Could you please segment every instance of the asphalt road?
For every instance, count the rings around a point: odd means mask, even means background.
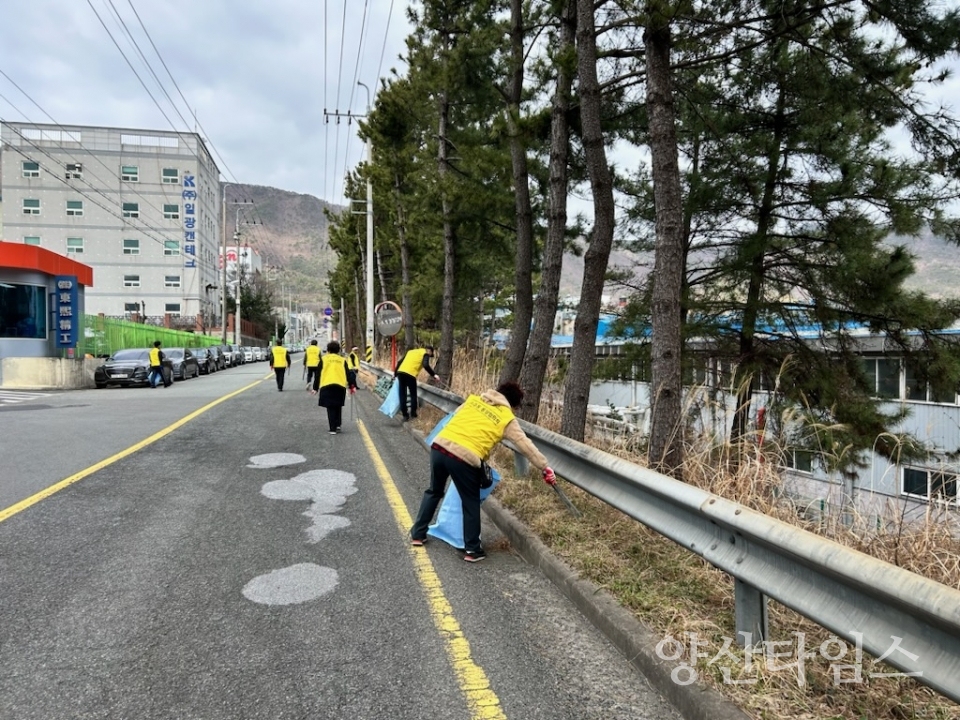
[[[55,392],[0,406],[0,720],[49,720],[89,718],[268,719],[299,718],[480,720],[485,719],[671,719],[679,716],[542,575],[507,549],[495,549],[484,563],[470,565],[453,549],[436,540],[417,550],[409,545],[406,527],[427,481],[427,455],[403,425],[376,412],[380,399],[363,389],[344,410],[343,433],[328,435],[325,413],[303,389],[297,364],[281,394],[263,362],[160,388]],[[484,522],[484,542],[500,548],[492,523]]]

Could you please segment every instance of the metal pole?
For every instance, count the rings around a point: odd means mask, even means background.
[[[239,207],[237,210],[237,222],[234,236],[237,247],[237,282],[235,332],[235,345],[242,345],[241,314],[242,276],[242,272],[240,248],[240,236],[238,228]]]
[[[370,362],[376,362],[376,356],[374,342],[374,327],[373,310],[374,306],[373,273],[373,197],[372,182],[368,169],[366,206],[367,218],[367,234],[366,251],[367,255],[366,302],[366,343],[370,357]],[[369,134],[366,145],[366,151],[368,167],[372,167],[372,141]],[[367,117],[370,113],[370,89],[364,84],[358,81],[358,85],[363,86],[367,92]]]
[[[227,345],[227,244],[226,221],[226,190],[227,184],[225,183],[223,188],[222,199],[222,253],[221,257],[222,267],[221,290],[222,312],[222,344]]]

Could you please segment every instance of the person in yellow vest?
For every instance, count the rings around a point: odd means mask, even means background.
[[[319,396],[318,405],[326,408],[330,435],[340,432],[342,421],[342,409],[345,402],[347,387],[347,360],[339,354],[341,349],[338,341],[331,341],[327,346],[327,353],[320,358],[319,381]]]
[[[431,367],[429,362],[434,356],[434,346],[427,345],[420,348],[407,350],[400,359],[395,369],[394,377],[399,381],[399,388],[400,408],[404,423],[409,421],[411,417],[416,418],[418,413],[417,377],[421,369],[427,370],[431,377],[438,381],[440,377]],[[410,399],[408,410],[408,395]]]
[[[162,343],[159,340],[154,342],[154,346],[149,352],[150,370],[148,376],[148,381],[152,388],[157,388],[158,380],[162,382],[165,388],[169,387],[172,382],[172,376],[169,382],[163,373],[163,362],[165,355],[160,349]]]
[[[431,472],[430,485],[424,493],[416,519],[410,531],[412,545],[421,546],[426,542],[428,528],[445,493],[448,478],[452,480],[461,499],[463,520],[464,558],[467,562],[479,562],[487,556],[480,543],[480,490],[486,479],[482,464],[496,445],[506,439],[535,466],[541,471],[544,481],[550,485],[556,484],[556,476],[544,457],[525,434],[514,414],[521,404],[524,394],[521,388],[515,382],[504,382],[494,390],[486,390],[480,395],[470,395],[437,434],[431,447]]]
[[[318,345],[318,341],[315,339],[310,342],[305,351],[304,364],[306,368],[307,374],[306,378],[307,384],[306,390],[317,395],[319,380],[320,349]]]
[[[271,350],[271,354],[269,362],[271,368],[275,373],[278,391],[282,392],[283,388],[286,369],[290,366],[291,361],[289,352],[282,344],[282,340],[277,339],[275,345]]]
[[[357,385],[357,379],[360,363],[358,351],[358,347],[354,346],[349,354],[347,358],[347,375],[349,392],[353,395],[356,391]]]

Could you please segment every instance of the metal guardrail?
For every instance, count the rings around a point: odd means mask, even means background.
[[[521,420],[524,430],[542,452],[558,475],[701,557],[736,579],[736,629],[739,636],[767,639],[766,596],[777,601],[887,663],[952,700],[960,702],[960,595],[959,591],[702,490]],[[419,386],[420,397],[446,413],[456,409],[463,399],[446,391],[424,384]],[[380,368],[365,366],[377,375],[386,374]]]

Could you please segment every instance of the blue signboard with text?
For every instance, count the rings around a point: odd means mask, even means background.
[[[82,320],[79,313],[78,302],[78,287],[77,276],[65,275],[57,275],[55,279],[55,291],[54,295],[55,305],[54,311],[55,317],[56,345],[58,349],[76,347],[78,340],[78,327]]]

